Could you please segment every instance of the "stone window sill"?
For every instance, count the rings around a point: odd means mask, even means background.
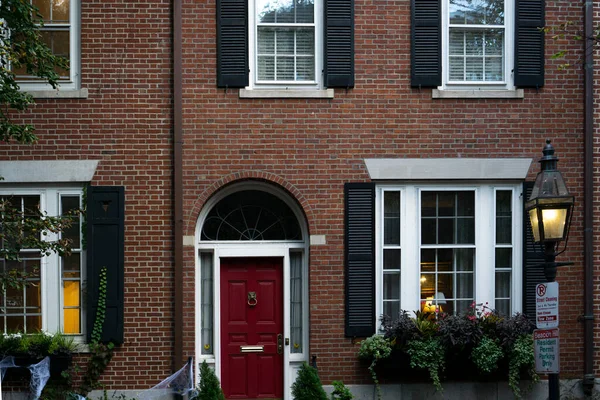
[[[476,98],[477,99],[483,98],[504,99],[524,99],[524,89],[508,90],[450,90],[432,89],[432,98],[437,99],[451,98],[462,99]]]
[[[304,90],[300,89],[258,89],[252,90],[244,89],[240,89],[239,94],[239,98],[255,98],[278,99],[314,98],[321,98],[330,99],[334,98],[334,89],[317,90],[317,89]]]
[[[88,89],[84,89],[72,90],[64,89],[62,90],[36,90],[26,91],[35,99],[54,99],[52,98],[61,99],[67,99],[71,98],[78,99],[88,99]]]

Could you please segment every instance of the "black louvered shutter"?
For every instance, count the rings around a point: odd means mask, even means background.
[[[516,0],[515,43],[515,68],[514,75],[515,85],[521,87],[540,87],[544,85],[544,33],[540,28],[545,26],[545,0]]]
[[[324,70],[325,78],[325,86],[331,88],[349,88],[354,87],[354,0],[325,0],[325,39],[325,66]]]
[[[441,85],[442,78],[441,71],[441,5],[440,0],[411,0],[411,87],[433,87]]]
[[[540,246],[534,243],[532,230],[528,214],[524,211],[523,215],[524,219],[523,224],[524,229],[523,236],[524,241],[523,246],[523,313],[535,324],[536,306],[536,296],[535,289],[537,284],[546,282],[543,265],[544,261],[543,250]],[[529,199],[534,183],[535,182],[524,182],[523,187],[523,191],[524,195],[523,204]]]
[[[248,45],[248,9],[247,0],[217,0],[217,86],[224,88],[240,88],[248,86],[249,80]]]
[[[374,238],[375,220],[374,201],[375,193],[373,183],[346,183],[345,188],[345,248],[346,318],[345,335],[351,337],[366,337],[375,333],[375,249]]]
[[[106,266],[107,272],[106,314],[101,338],[101,342],[123,343],[124,298],[124,187],[108,186],[87,186],[87,212],[86,217],[87,231],[87,334],[90,341],[96,316],[99,288],[100,270]]]

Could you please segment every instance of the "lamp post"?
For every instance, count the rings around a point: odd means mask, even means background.
[[[544,249],[544,273],[548,282],[555,282],[557,267],[572,264],[570,263],[556,263],[556,256],[565,251],[568,236],[574,202],[574,197],[569,193],[561,173],[557,168],[558,159],[554,154],[554,148],[548,139],[543,150],[544,155],[540,161],[541,170],[538,174],[530,197],[525,206],[526,211],[529,215],[535,242],[541,244]],[[549,400],[558,400],[560,395],[559,374],[548,374],[549,382]],[[562,249],[561,242],[565,242]]]

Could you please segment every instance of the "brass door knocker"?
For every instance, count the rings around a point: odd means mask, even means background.
[[[257,305],[257,299],[256,292],[248,292],[248,300],[247,302],[250,307],[253,307]]]

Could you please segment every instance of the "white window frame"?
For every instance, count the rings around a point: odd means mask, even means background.
[[[40,261],[42,324],[42,330],[49,332],[63,332],[64,321],[63,306],[63,295],[62,264],[61,257],[55,253],[46,256],[42,256]],[[14,195],[18,196],[29,195],[40,196],[40,209],[50,216],[59,216],[61,205],[60,200],[62,196],[79,196],[81,205],[82,199],[82,188],[71,186],[51,186],[53,187],[36,188],[0,187],[0,196]],[[78,343],[85,343],[85,309],[81,302],[81,313],[80,317],[81,333],[77,334],[68,334]],[[85,250],[78,248],[81,255],[81,289],[85,282]],[[57,240],[57,234],[49,232],[44,238],[49,241]],[[4,330],[2,326],[0,333]]]
[[[514,41],[515,19],[515,0],[505,0],[504,31],[504,82],[499,82],[478,81],[474,82],[467,81],[453,82],[449,81],[449,32],[450,28],[449,19],[449,0],[442,0],[442,85],[437,89],[442,90],[515,90],[514,81]],[[465,28],[474,27],[471,25],[464,25]]]
[[[80,31],[81,27],[80,0],[70,0],[70,54],[69,78],[66,80],[58,80],[59,84],[58,89],[53,89],[51,85],[39,80],[16,80],[22,91],[32,92],[49,91],[73,91],[81,89],[81,44]]]
[[[249,21],[249,30],[248,34],[249,40],[249,50],[248,48],[250,73],[249,86],[245,89],[269,89],[314,90],[323,88],[323,23],[323,0],[314,0],[314,24],[307,24],[307,26],[314,26],[315,32],[315,53],[314,57],[315,65],[315,80],[303,82],[293,81],[276,81],[272,82],[258,81],[257,74],[258,67],[257,54],[258,50],[257,35],[257,31],[258,27],[256,15],[257,11],[257,0],[248,0],[249,11],[248,15]],[[300,27],[303,24],[293,24]]]
[[[383,224],[384,220],[383,201],[385,191],[400,191],[400,230],[401,266],[400,309],[411,312],[420,309],[420,199],[422,191],[457,191],[472,190],[475,194],[475,249],[474,290],[475,301],[478,305],[488,303],[489,307],[494,308],[495,300],[495,250],[496,246],[495,233],[495,194],[497,190],[512,190],[512,210],[513,222],[512,226],[513,258],[511,289],[511,308],[513,313],[522,311],[522,225],[523,221],[522,202],[522,183],[491,182],[423,183],[416,182],[407,184],[381,184],[376,187],[375,213],[376,219],[375,235],[376,265],[376,318],[379,323],[383,310]]]

